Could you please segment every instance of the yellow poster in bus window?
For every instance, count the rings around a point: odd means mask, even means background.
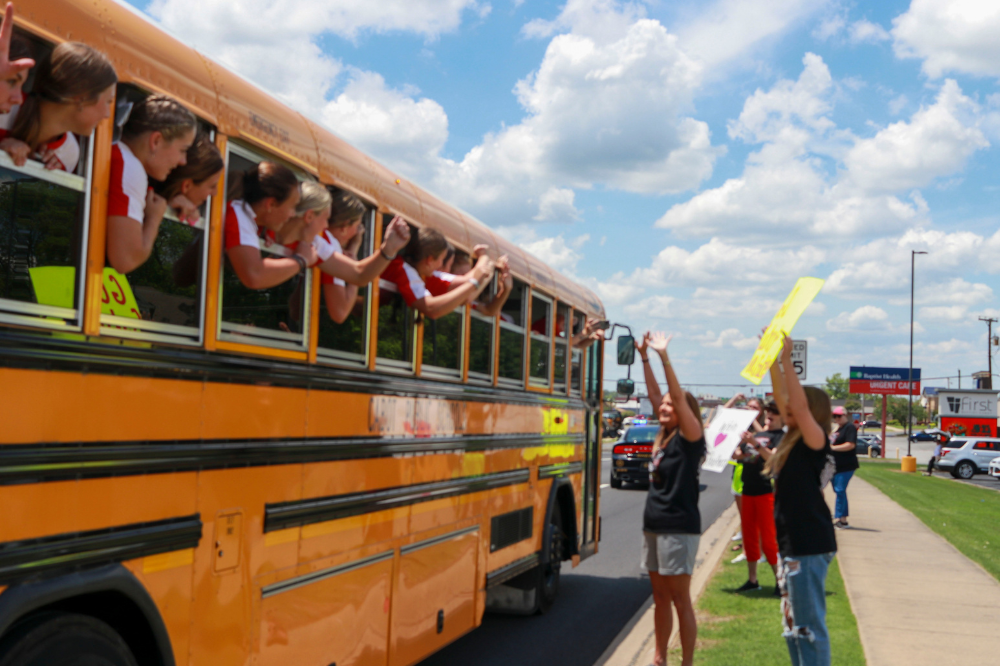
[[[825,280],[809,277],[804,277],[799,279],[779,310],[766,329],[750,361],[740,375],[758,386],[776,359],[783,343],[783,335],[790,335],[795,324],[806,308],[821,290]]]
[[[136,300],[126,276],[110,267],[104,267],[103,272],[101,307],[102,314],[137,319],[141,319],[141,317]]]

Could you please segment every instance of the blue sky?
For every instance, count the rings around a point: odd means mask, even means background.
[[[175,34],[321,122],[379,160],[452,202],[600,293],[613,320],[676,333],[671,352],[682,380],[704,393],[730,394],[738,383],[756,336],[800,275],[829,279],[794,334],[810,340],[810,382],[856,365],[907,365],[910,249],[930,251],[918,259],[915,363],[929,379],[986,369],[986,326],[976,318],[1000,314],[995,292],[1000,264],[998,153],[1000,138],[1000,5],[972,0],[915,0],[863,4],[828,0],[717,0],[713,2],[442,0],[335,0],[309,4],[288,0],[160,0],[134,3]]]

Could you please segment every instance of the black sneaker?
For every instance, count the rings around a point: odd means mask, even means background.
[[[781,596],[780,587],[776,582],[774,590],[774,596],[779,597]]]
[[[740,588],[737,588],[736,592],[743,592],[750,591],[759,590],[760,588],[759,582],[752,582],[748,580],[747,582],[743,584]]]

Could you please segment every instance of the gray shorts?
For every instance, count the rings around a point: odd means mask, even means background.
[[[701,535],[693,534],[660,534],[644,531],[642,559],[641,566],[649,571],[656,572],[662,575],[692,575]]]

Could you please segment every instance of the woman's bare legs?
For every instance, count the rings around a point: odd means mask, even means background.
[[[696,621],[690,595],[690,575],[665,576],[651,570],[650,575],[655,606],[654,615],[654,628],[656,639],[654,666],[666,666],[666,656],[669,639],[672,629],[672,606],[677,609],[682,650],[682,666],[692,666],[697,632]]]

